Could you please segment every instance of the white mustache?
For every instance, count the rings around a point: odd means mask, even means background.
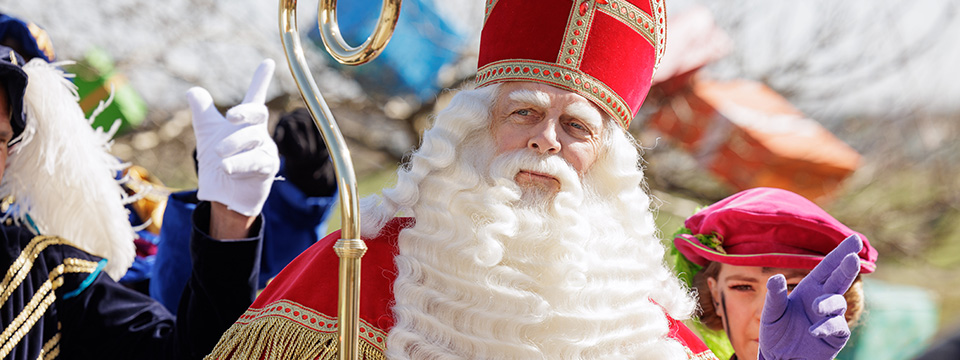
[[[490,167],[492,175],[494,179],[508,179],[512,181],[515,176],[522,170],[548,175],[557,179],[561,185],[561,191],[567,190],[572,185],[580,182],[580,177],[574,168],[560,156],[556,155],[539,155],[527,149],[520,149],[495,156]]]

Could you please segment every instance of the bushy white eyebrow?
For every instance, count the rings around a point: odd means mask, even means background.
[[[602,128],[602,124],[603,118],[601,113],[592,105],[586,102],[576,102],[567,106],[563,111],[567,114],[583,121],[598,129]]]
[[[507,97],[511,100],[528,104],[544,108],[549,107],[551,102],[548,94],[541,91],[523,89],[519,89],[511,92]]]

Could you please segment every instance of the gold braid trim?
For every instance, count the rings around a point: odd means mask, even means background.
[[[56,358],[59,354],[60,349],[59,346],[60,337],[61,337],[60,333],[58,332],[49,340],[45,343],[37,360],[51,360]]]
[[[223,335],[211,354],[204,359],[306,359],[334,360],[339,358],[338,346],[337,319],[318,312],[292,301],[286,300],[279,300],[268,305],[264,308],[250,308]],[[386,333],[361,320],[361,340],[359,344],[359,358],[367,360],[387,360],[384,354],[386,338]]]
[[[489,15],[495,6],[498,1],[499,0],[485,0],[485,7],[483,24],[485,27],[485,24],[489,16]]]
[[[63,263],[57,266],[50,271],[48,278],[37,290],[31,299],[20,312],[0,335],[0,358],[6,357],[30,331],[45,313],[49,307],[56,299],[56,290],[64,284],[63,273],[90,273],[96,269],[98,263],[74,258],[66,258]],[[49,345],[54,347],[46,358],[52,358],[57,356],[59,352],[59,337],[55,336],[45,344],[44,349]],[[55,240],[59,238],[47,238]],[[21,282],[24,275],[17,284]]]
[[[590,100],[612,117],[624,128],[628,128],[633,116],[633,112],[622,98],[604,83],[577,68],[562,66],[558,64],[526,59],[506,59],[490,63],[478,69],[477,87],[481,87],[496,83],[512,81],[525,81],[546,84],[574,92]]]
[[[34,262],[41,252],[49,246],[63,244],[73,245],[63,239],[58,237],[42,236],[35,236],[21,252],[17,259],[13,262],[0,284],[0,303],[5,303],[14,290],[19,287],[24,278],[29,274]]]

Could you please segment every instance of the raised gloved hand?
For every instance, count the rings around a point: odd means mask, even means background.
[[[207,90],[199,87],[192,88],[186,93],[193,115],[193,125],[197,142],[198,177],[199,181],[197,199],[222,203],[229,209],[247,216],[254,216],[260,213],[279,168],[279,160],[277,148],[271,138],[267,127],[268,111],[264,103],[275,65],[273,60],[265,59],[254,73],[253,79],[242,103],[228,110],[225,117],[220,114]]]
[[[859,259],[857,254],[863,246],[860,238],[852,234],[826,256],[788,295],[784,275],[777,275],[770,278],[767,283],[768,290],[761,316],[760,343],[758,360],[803,359],[825,360],[834,359],[846,343],[850,335],[850,330],[844,317],[847,302],[842,296],[850,286],[859,272]]]
[[[325,197],[333,195],[337,190],[337,182],[333,164],[330,159],[327,148],[308,111],[303,107],[282,115],[274,131],[273,138],[277,145],[280,153],[285,159],[285,174],[287,179],[308,196],[313,197]]]

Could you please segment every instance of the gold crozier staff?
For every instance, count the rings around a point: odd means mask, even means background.
[[[340,259],[339,270],[338,311],[339,324],[338,329],[339,355],[341,360],[358,359],[359,318],[360,260],[368,248],[360,238],[360,225],[357,184],[350,154],[337,124],[321,95],[306,63],[299,38],[296,17],[296,0],[280,0],[279,19],[280,33],[288,64],[302,96],[323,138],[335,168],[340,192],[342,236],[333,247]],[[359,65],[374,59],[388,43],[398,18],[401,0],[384,0],[377,26],[372,35],[360,47],[353,47],[347,44],[341,36],[336,17],[336,0],[320,0],[318,11],[319,28],[326,49],[338,62],[348,65]]]

